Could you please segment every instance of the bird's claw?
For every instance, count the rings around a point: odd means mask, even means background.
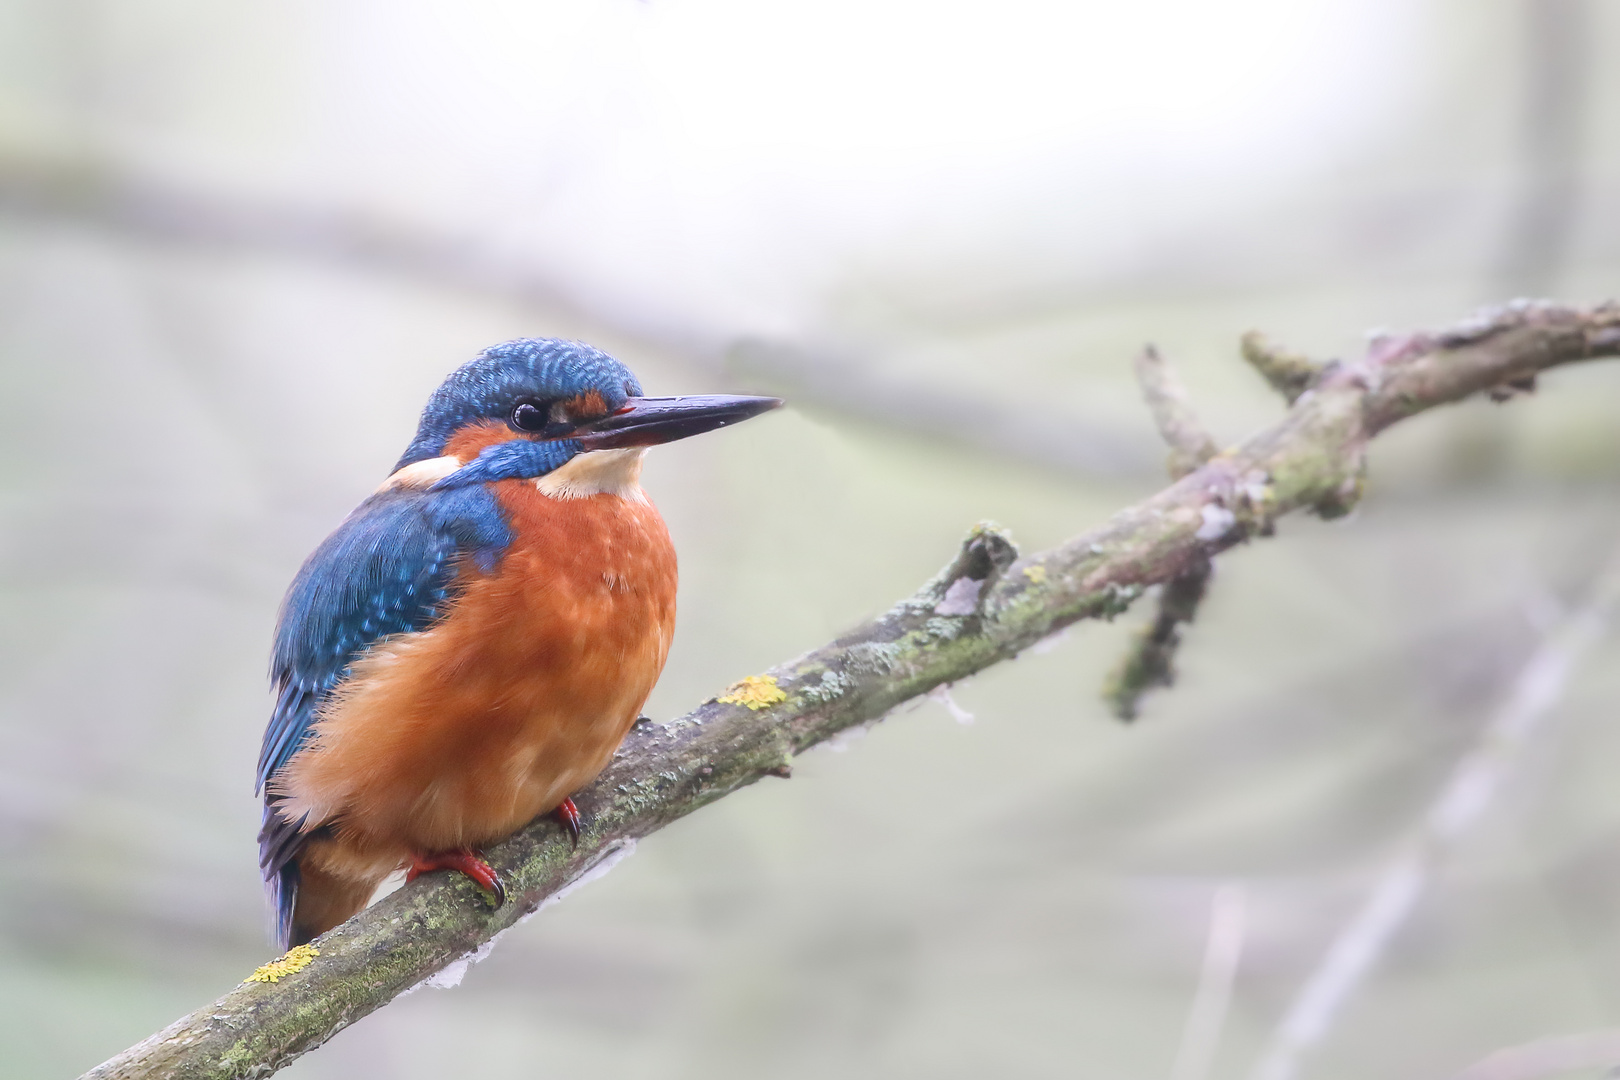
[[[426,855],[415,855],[407,871],[406,882],[412,881],[421,874],[437,870],[450,870],[462,873],[492,895],[495,908],[500,908],[507,901],[504,884],[499,875],[478,852],[466,848]]]
[[[571,798],[565,798],[553,813],[556,818],[570,834],[573,849],[577,849],[581,833],[581,815],[577,806]]]

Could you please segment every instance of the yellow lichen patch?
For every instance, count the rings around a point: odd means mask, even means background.
[[[1026,578],[1034,585],[1039,585],[1044,583],[1047,575],[1046,568],[1042,565],[1037,564],[1024,568],[1023,573]]]
[[[256,969],[245,981],[254,982],[276,983],[283,977],[299,972],[311,964],[314,957],[319,955],[319,950],[308,944],[293,947],[283,956]]]
[[[777,686],[776,679],[772,676],[749,676],[727,687],[725,694],[716,699],[719,703],[743,705],[752,711],[757,711],[787,699],[787,694]]]

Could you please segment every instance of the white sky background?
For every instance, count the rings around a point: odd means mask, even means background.
[[[1429,5],[1403,0],[1153,0],[1052,3],[826,2],[772,5],[734,0],[411,2],[263,4],[225,14],[179,0],[161,5],[107,5],[95,63],[108,73],[92,94],[107,121],[97,139],[149,171],[359,206],[395,217],[469,229],[548,267],[588,305],[699,333],[794,333],[815,322],[829,288],[848,274],[1045,277],[1107,271],[1159,239],[1255,208],[1355,155],[1396,120],[1416,74]]]

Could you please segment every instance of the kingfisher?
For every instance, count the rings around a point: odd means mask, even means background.
[[[411,442],[390,475],[307,559],[285,595],[275,632],[271,668],[275,701],[258,760],[257,788],[264,796],[259,858],[282,949],[306,943],[361,910],[384,879],[396,872],[460,871],[504,903],[504,885],[480,850],[542,815],[554,813],[578,840],[580,820],[571,795],[598,776],[638,717],[665,663],[675,620],[677,559],[665,525],[638,483],[647,447],[737,423],[783,404],[775,398],[736,396],[647,397],[627,366],[589,344],[530,337],[493,346],[449,375],[429,399]]]

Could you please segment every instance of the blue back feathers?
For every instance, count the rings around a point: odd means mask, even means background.
[[[278,700],[262,745],[257,781],[261,788],[301,745],[321,698],[343,678],[352,662],[374,642],[387,636],[423,629],[434,621],[450,598],[455,554],[466,553],[480,570],[488,573],[511,538],[494,496],[480,484],[433,492],[399,489],[377,493],[360,506],[307,560],[284,599],[272,656],[272,677],[278,685]]]
[[[581,450],[573,440],[539,441],[517,439],[489,447],[476,459],[429,489],[396,487],[368,497],[310,556],[287,591],[276,632],[270,669],[277,696],[258,762],[257,787],[264,788],[308,739],[322,703],[366,650],[384,637],[426,629],[442,616],[455,597],[458,575],[468,569],[491,573],[511,539],[508,524],[487,482],[512,477],[540,476],[560,466]],[[429,400],[416,435],[395,469],[441,455],[448,439],[467,423],[506,419],[520,400],[556,401],[596,390],[611,411],[642,391],[638,381],[621,362],[587,345],[552,339],[521,339],[492,347],[450,375]],[[259,859],[276,908],[278,940],[287,945],[298,881],[297,856],[306,838],[302,822],[288,823],[275,812],[276,796],[267,790]]]

